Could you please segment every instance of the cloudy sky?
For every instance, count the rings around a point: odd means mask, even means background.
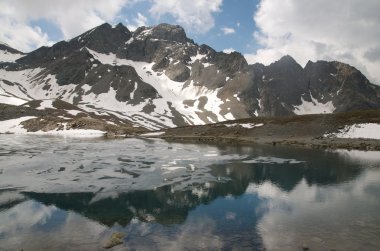
[[[291,55],[303,66],[310,60],[336,60],[348,63],[358,68],[374,83],[380,84],[380,18],[378,12],[380,8],[380,0],[316,0],[310,1],[298,0],[188,0],[41,0],[0,0],[0,40],[17,49],[27,52],[43,45],[48,45],[64,39],[68,39],[104,22],[114,24],[122,22],[132,30],[141,25],[149,26],[163,22],[180,24],[184,27],[189,37],[199,44],[205,43],[220,51],[224,50],[229,51],[235,50],[243,53],[250,63],[260,62],[268,64],[287,54]]]

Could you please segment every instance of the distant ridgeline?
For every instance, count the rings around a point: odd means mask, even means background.
[[[132,126],[153,129],[190,125],[204,124],[255,116],[283,116],[322,113],[335,113],[357,110],[380,109],[380,87],[372,84],[356,69],[344,63],[320,61],[310,62],[303,69],[291,56],[286,56],[268,66],[260,64],[249,65],[243,56],[237,52],[229,53],[217,52],[206,45],[198,45],[186,36],[183,28],[177,25],[161,24],[150,27],[141,27],[132,32],[120,23],[113,27],[106,23],[68,41],[61,41],[50,47],[42,47],[25,55],[5,44],[0,44],[0,103],[17,105],[21,107],[31,107],[29,103],[38,100],[61,100],[68,104],[62,107],[52,105],[48,107],[35,105],[34,109],[41,111],[45,109],[64,109],[63,116],[73,110],[97,116],[110,123],[128,123]]]

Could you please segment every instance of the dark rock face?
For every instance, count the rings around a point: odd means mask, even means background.
[[[336,112],[341,112],[357,110],[380,109],[379,96],[380,87],[370,83],[360,71],[346,64],[338,62],[331,62],[319,61],[315,63],[308,62],[304,70],[309,77],[310,89],[314,96],[318,97],[322,100],[332,100],[336,108]]]
[[[49,65],[49,69],[51,73],[56,75],[58,85],[66,85],[74,83],[80,83],[84,80],[86,76],[86,72],[91,71],[92,64],[89,59],[93,56],[89,54],[87,50],[79,50],[71,53],[67,56],[64,56],[57,60],[53,60]]]
[[[302,105],[302,99],[308,102],[325,104],[331,101],[335,108],[334,113],[368,109],[380,109],[380,104],[379,93],[380,87],[372,84],[356,69],[348,65],[338,62],[333,62],[319,61],[314,63],[310,61],[304,69],[288,55],[278,61],[266,67],[262,65],[256,64],[252,66],[252,70],[255,74],[255,79],[254,81],[258,88],[261,104],[259,115],[268,116],[281,116],[294,114],[294,106]]]
[[[217,52],[207,45],[199,45],[187,37],[183,28],[177,25],[163,24],[150,27],[141,27],[132,32],[121,24],[114,26],[103,24],[68,41],[59,42],[51,47],[42,47],[17,60],[16,63],[1,63],[0,68],[9,71],[44,69],[31,78],[31,83],[24,84],[25,92],[29,89],[43,86],[42,91],[48,92],[53,89],[57,92],[53,98],[65,97],[65,87],[74,85],[72,103],[79,104],[88,96],[95,97],[102,94],[115,95],[111,101],[125,104],[125,109],[120,108],[119,113],[129,113],[128,118],[132,117],[158,124],[167,119],[171,120],[172,125],[178,126],[201,122],[208,123],[227,119],[257,116],[287,116],[314,111],[296,110],[303,105],[316,106],[331,104],[328,112],[343,112],[367,109],[380,109],[380,87],[372,84],[356,69],[343,63],[322,61],[310,62],[303,68],[291,56],[286,56],[268,66],[260,64],[249,65],[243,56],[237,52],[229,53]],[[0,48],[12,52],[20,52],[0,43]],[[173,92],[174,87],[184,90],[185,94]],[[156,117],[142,118],[144,113]],[[53,88],[53,76],[58,87]],[[161,82],[164,77],[172,81]],[[51,97],[52,93],[47,93],[45,97]],[[131,108],[136,114],[129,114]],[[166,93],[176,93],[171,96]],[[186,109],[191,110],[191,115]]]
[[[258,90],[259,90],[260,107],[259,115],[268,116],[291,115],[293,112],[292,104],[297,104],[300,100],[301,95],[306,94],[306,87],[305,83],[307,82],[303,73],[303,69],[294,59],[289,56],[285,56],[278,61],[266,67],[261,65],[253,65],[253,71],[255,72]]]

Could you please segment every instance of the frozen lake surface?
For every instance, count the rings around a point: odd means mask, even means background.
[[[253,250],[301,250],[307,246],[311,250],[380,250],[380,152],[340,151],[326,151],[280,147],[231,145],[227,146],[169,143],[161,140],[133,139],[110,140],[16,135],[0,135],[0,250],[104,250],[103,246],[114,232],[124,233],[123,242],[112,250],[191,250],[195,249],[216,250]]]

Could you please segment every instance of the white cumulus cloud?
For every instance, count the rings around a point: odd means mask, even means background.
[[[105,22],[112,22],[119,12],[128,2],[128,0],[112,0],[104,1],[82,0],[71,1],[63,0],[31,0],[2,0],[0,3],[0,23],[2,30],[0,33],[0,40],[18,49],[28,51],[38,46],[49,44],[49,39],[46,33],[42,32],[40,28],[31,26],[31,22],[44,20],[55,24],[62,33],[65,39],[71,38],[91,28]]]
[[[222,33],[223,31],[224,35],[227,35],[235,33],[235,29],[233,28],[227,27],[223,27],[222,29],[221,27]]]
[[[337,1],[323,0],[306,1],[302,0],[261,0],[257,11],[254,16],[254,20],[259,31],[254,34],[255,40],[263,47],[255,53],[246,55],[247,60],[251,63],[258,62],[268,64],[287,54],[293,56],[301,65],[305,65],[308,60],[339,60],[350,64],[358,68],[374,82],[380,85],[380,44],[380,16],[378,12],[380,8],[380,1],[376,0],[361,1],[357,0],[341,0]]]
[[[215,25],[214,20],[213,13],[220,12],[221,10],[222,0],[215,0],[211,1],[205,0],[195,0],[191,1],[185,0],[153,0],[153,4],[150,10],[151,14],[158,19],[163,15],[168,14],[174,17],[178,23],[182,25],[187,29],[195,33],[204,33],[210,30]]]
[[[0,16],[0,25],[1,29],[0,36],[0,42],[4,42],[13,48],[26,52],[30,51],[32,48],[39,47],[45,45],[51,45],[53,42],[49,40],[49,38],[47,34],[41,31],[40,27],[34,27],[27,25],[23,23],[15,23],[10,19],[4,18]]]
[[[128,20],[126,20],[128,29],[130,29],[132,31],[136,30],[139,27],[143,26],[147,26],[148,21],[147,17],[146,17],[140,13],[137,13],[137,17],[133,19],[133,22],[131,22]]]

